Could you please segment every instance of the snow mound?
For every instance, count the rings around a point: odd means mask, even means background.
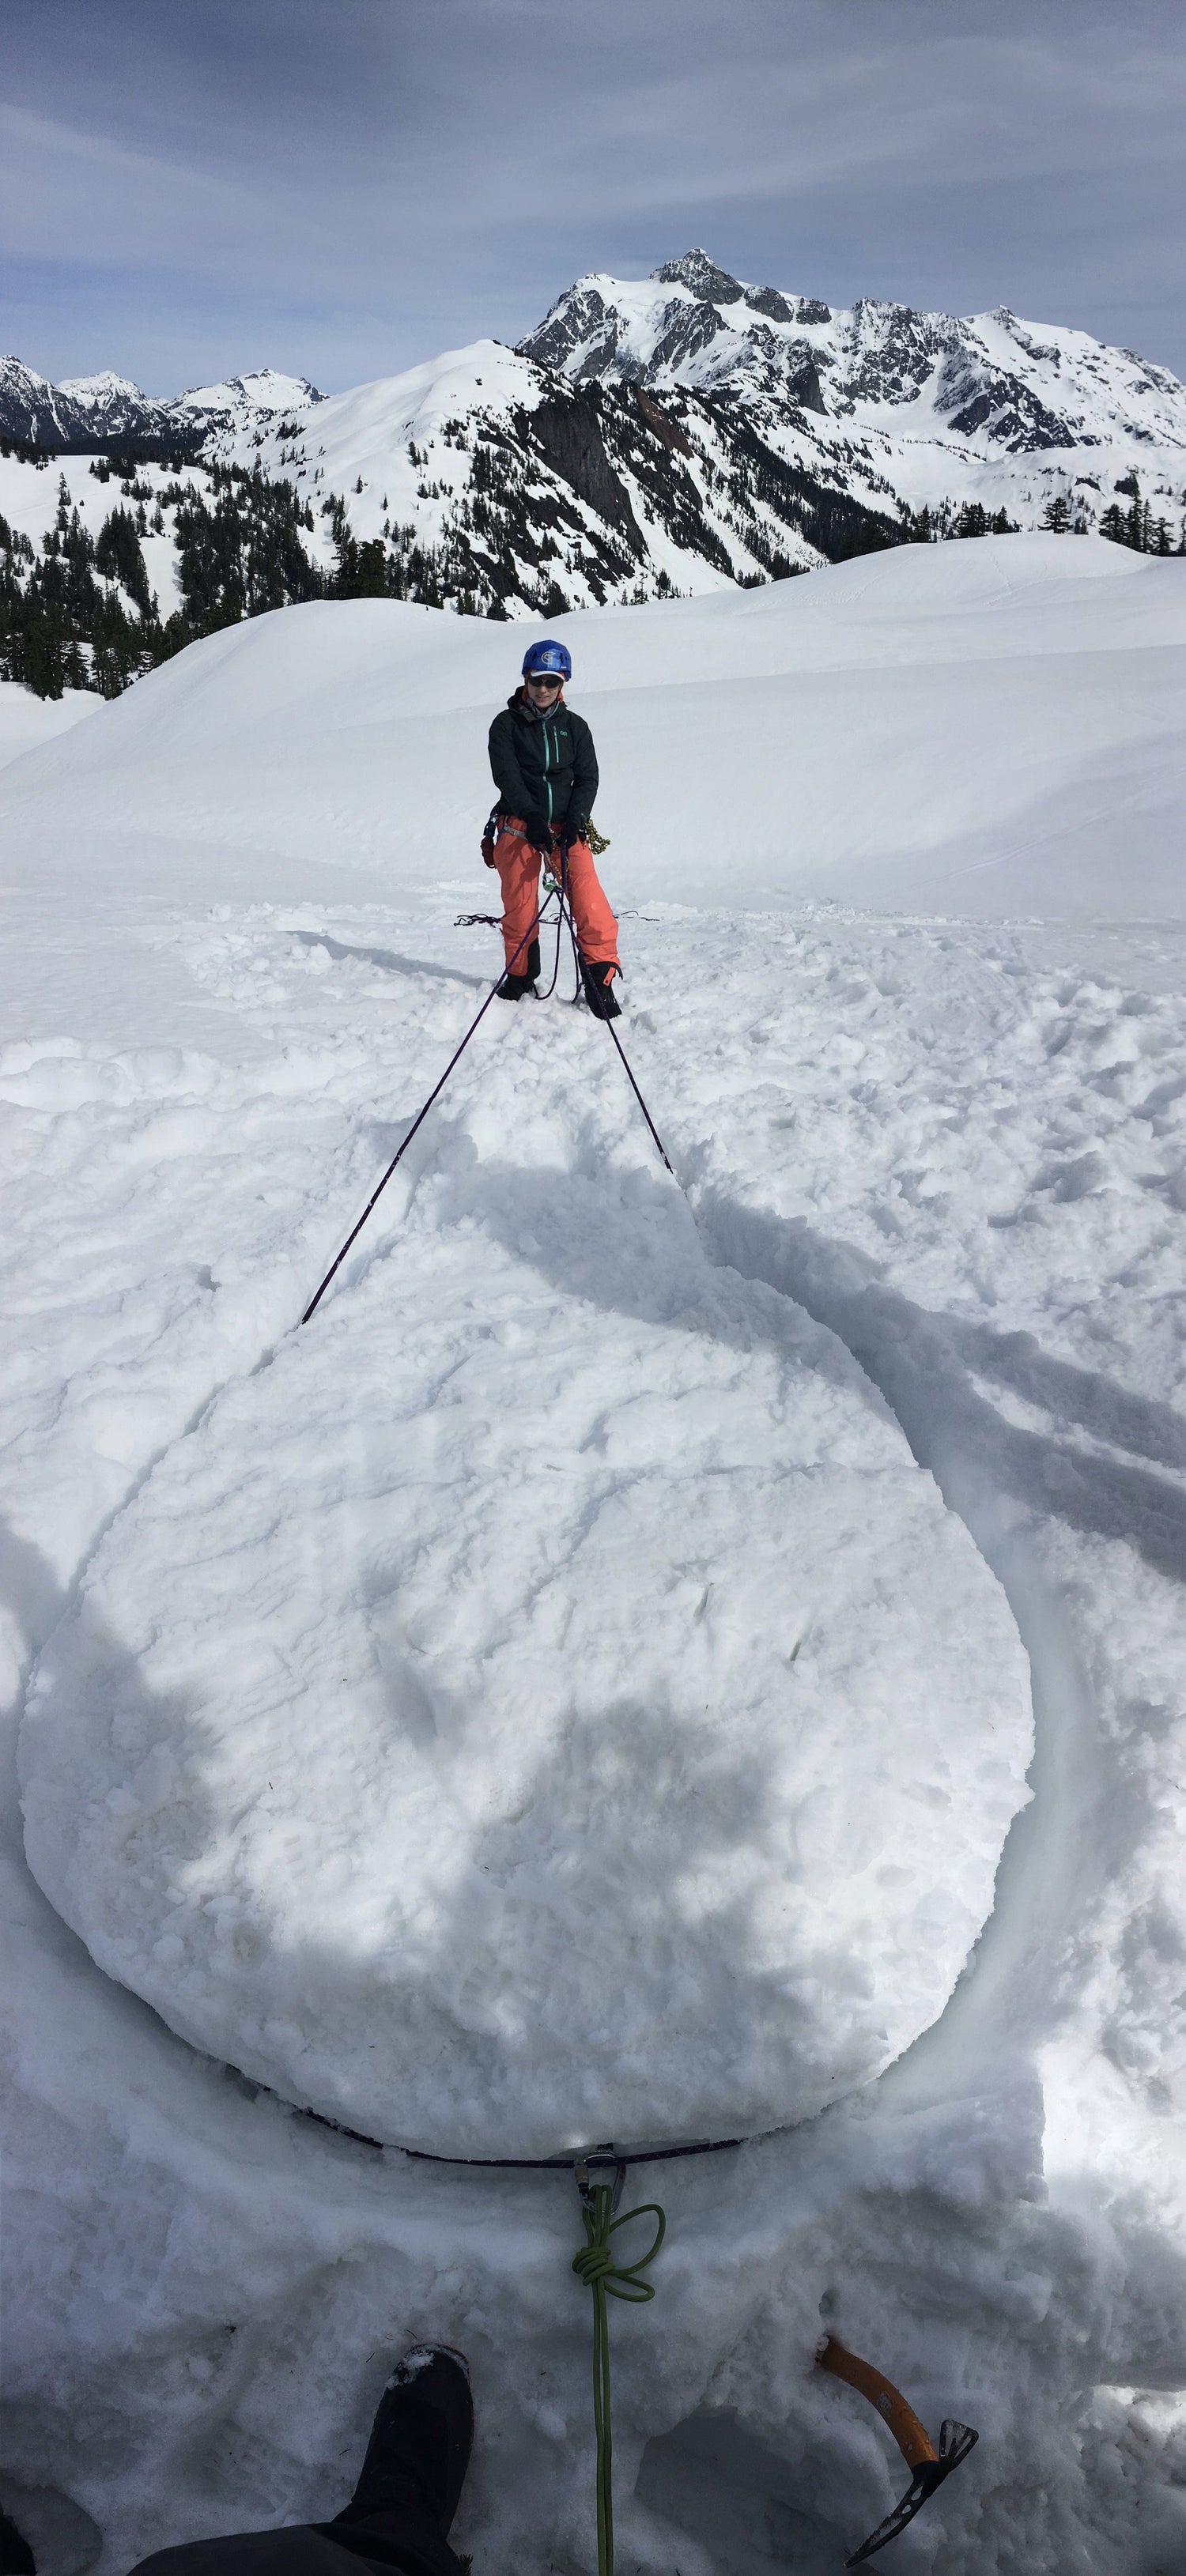
[[[1183,919],[1180,815],[1186,796],[1186,587],[1181,568],[1090,538],[1022,536],[897,549],[755,591],[575,615],[553,622],[574,655],[573,703],[592,721],[603,778],[597,820],[611,839],[610,899],[772,910],[821,900],[969,918]],[[524,638],[499,625],[401,602],[316,602],[221,631],[153,673],[0,789],[5,844],[43,872],[45,841],[74,833],[85,806],[89,879],[122,905],[200,880],[206,899],[391,898],[455,872],[472,886],[476,832],[489,808],[488,723],[516,681]],[[16,953],[5,1027],[27,1026],[25,962]],[[745,839],[739,844],[720,783],[745,779]],[[75,920],[76,882],[69,875],[47,897]]]
[[[27,1850],[39,1882],[97,1959],[190,2040],[296,2100],[372,2135],[457,2155],[543,2154],[604,2137],[682,2139],[797,2122],[875,2075],[940,2013],[989,1909],[1003,1835],[1024,1798],[1030,1729],[1026,1663],[1001,1590],[852,1359],[785,1298],[709,1263],[682,1197],[641,1160],[646,1141],[601,1106],[608,1055],[601,1030],[542,1011],[483,1028],[431,1146],[344,1289],[170,1449],[107,1536],[38,1673],[22,1738]]]

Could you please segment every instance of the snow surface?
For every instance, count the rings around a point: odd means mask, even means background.
[[[490,900],[474,844],[487,799],[481,743],[517,647],[499,628],[371,601],[290,611],[211,638],[9,772],[0,789],[14,931],[6,951],[7,1303],[22,1325],[3,1410],[12,1709],[30,1671],[30,1833],[75,1832],[84,1858],[62,1904],[123,1910],[138,1975],[161,1827],[126,1804],[153,1693],[236,1671],[238,1728],[218,1691],[175,1718],[185,1762],[181,1969],[205,1937],[239,2021],[262,1912],[235,1872],[270,1830],[255,1778],[282,1656],[302,1658],[298,1721],[325,1714],[305,1811],[280,1781],[263,1976],[326,1782],[345,1761],[332,1652],[368,1618],[421,1776],[473,1722],[467,1656],[489,1643],[472,1794],[521,1741],[481,1742],[508,1629],[600,1542],[569,1513],[619,1482],[648,1514],[661,1454],[683,1553],[755,1546],[742,1608],[688,1597],[664,1739],[602,1727],[603,1794],[652,1803],[657,1894],[687,1853],[761,1894],[769,1813],[729,1815],[761,1771],[715,1770],[702,1840],[665,1761],[700,1654],[758,1693],[802,1581],[845,1581],[854,1487],[895,1493],[929,1550],[916,1643],[937,1629],[954,1674],[1005,1600],[1034,1675],[1035,1761],[972,1962],[927,2030],[873,2083],[744,2152],[635,2175],[670,2215],[654,2307],[612,2318],[620,2550],[648,2571],[834,2567],[905,2484],[875,2419],[810,2367],[822,2320],[893,2373],[925,2416],[978,2423],[981,2446],[895,2549],[899,2567],[1148,2576],[1183,2559],[1186,2230],[1181,2037],[1186,1135],[1180,750],[1168,711],[1181,645],[1178,570],[1077,541],[1013,539],[880,558],[759,593],[567,621],[603,765],[607,881],[622,910],[627,1045],[687,1197],[662,1176],[605,1033],[557,1002],[491,1016],[313,1325],[293,1319],[475,1009],[494,942],[451,919]],[[587,2298],[568,2270],[581,2231],[571,2182],[427,2168],[322,2130],[202,2054],[92,1958],[28,1873],[13,1799],[5,1823],[10,2501],[46,2539],[46,2567],[114,2570],[165,2541],[337,2509],[391,2356],[424,2333],[462,2342],[478,2388],[479,2447],[456,2534],[486,2568],[592,2560]],[[862,1704],[816,1703],[859,1831],[904,1797],[937,1717],[924,1692],[882,1719],[878,1787],[842,1774],[861,1744]],[[642,1573],[616,1560],[599,1631],[573,1589],[575,1693],[620,1650]],[[296,1964],[349,1999],[367,1890],[343,1854],[341,1936]],[[124,1747],[76,1688],[103,1622]],[[816,1441],[818,1524],[780,1540],[807,1434]],[[899,1863],[921,1895],[944,1853],[916,1806]],[[741,775],[764,834],[760,865],[741,864],[731,837]],[[655,1513],[658,1618],[676,1615],[674,1534]],[[630,2042],[633,1968],[606,1952],[605,1987]],[[358,1807],[399,1801],[368,1760],[368,1703]],[[958,1892],[972,1921],[987,1910],[983,1844]],[[952,1731],[951,1831],[973,1815]],[[895,1536],[875,1507],[861,1524],[862,1565]],[[525,1726],[557,1662],[542,1626]],[[225,1875],[211,1869],[209,1799],[224,1800]],[[534,1434],[551,1389],[552,1509]],[[669,1968],[673,2017],[689,1959],[682,1917]],[[482,1939],[453,1968],[492,1991]],[[893,685],[896,728],[856,720]],[[949,1635],[936,1589],[945,1566],[962,1632]],[[70,1816],[94,1760],[98,1812]]]
[[[24,752],[55,738],[85,716],[95,711],[98,703],[94,694],[80,690],[65,690],[58,700],[42,699],[21,683],[0,679],[0,766],[4,766]]]
[[[682,1201],[654,1184],[645,1152],[589,1120],[610,1075],[600,1030],[583,1029],[571,1104],[554,1095],[546,1029],[490,1031],[453,1097],[444,1165],[413,1189],[394,1296],[386,1265],[323,1331],[292,1340],[169,1452],[102,1544],[78,1607],[42,1663],[23,1738],[26,1846],[37,1879],[95,1956],[190,2038],[293,2098],[377,2135],[444,2153],[543,2155],[608,2136],[680,2139],[758,2131],[812,2114],[892,2060],[940,2011],[983,1921],[1031,1749],[1027,1673],[1004,1596],[852,1363],[778,1299],[709,1267]],[[361,1422],[343,1387],[368,1389]]]

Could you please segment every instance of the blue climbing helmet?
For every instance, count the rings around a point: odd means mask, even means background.
[[[571,679],[571,657],[564,643],[551,639],[545,639],[530,646],[523,659],[522,674],[524,679],[533,674],[547,674],[556,675],[566,682]]]

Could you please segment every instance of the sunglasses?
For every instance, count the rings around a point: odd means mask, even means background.
[[[528,677],[527,685],[530,689],[558,689],[563,685],[560,676],[533,674]]]

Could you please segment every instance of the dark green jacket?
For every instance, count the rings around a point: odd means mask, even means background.
[[[559,835],[574,838],[590,818],[598,786],[598,768],[591,732],[585,721],[562,702],[552,714],[535,718],[528,712],[522,691],[516,691],[491,726],[489,738],[490,763],[498,792],[497,812],[522,818],[541,815]]]

